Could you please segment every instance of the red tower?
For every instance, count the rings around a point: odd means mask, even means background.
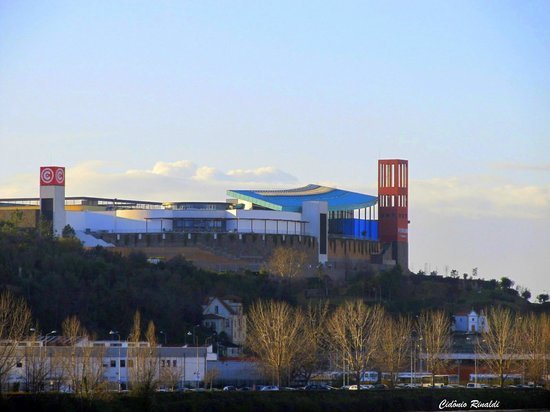
[[[403,270],[408,270],[408,161],[399,159],[378,160],[378,209],[379,231],[379,238],[382,243],[391,243],[392,247],[392,258],[400,264]]]

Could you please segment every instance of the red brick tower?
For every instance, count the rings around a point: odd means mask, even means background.
[[[382,243],[391,244],[392,250],[392,258],[401,266],[404,271],[408,271],[408,161],[399,159],[378,160],[378,209],[379,231],[379,238]]]

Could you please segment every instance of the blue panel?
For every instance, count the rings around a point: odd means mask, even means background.
[[[344,218],[342,219],[329,219],[329,233],[349,237],[368,240],[378,240],[378,220],[368,220],[348,218]]]
[[[259,205],[274,210],[300,212],[304,201],[327,201],[329,211],[339,211],[344,210],[348,211],[370,207],[377,203],[377,197],[323,186],[313,185],[309,185],[302,188],[283,190],[262,191],[246,190],[227,190],[227,196],[248,201],[254,204]]]

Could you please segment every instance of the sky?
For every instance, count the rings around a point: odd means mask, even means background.
[[[410,171],[410,270],[469,273],[478,267],[478,277],[488,279],[506,276],[536,294],[550,291],[550,2],[546,1],[151,1],[52,1],[0,0],[0,197],[38,197],[38,172],[41,165],[58,165],[67,167],[67,195],[167,201],[224,200],[226,189],[290,188],[313,182],[376,195],[377,160],[381,158],[408,158]]]

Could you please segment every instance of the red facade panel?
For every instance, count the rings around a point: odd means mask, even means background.
[[[65,186],[65,168],[56,166],[46,166],[44,167],[40,167],[40,186]]]
[[[379,221],[379,237],[382,242],[408,242],[408,161],[398,159],[378,160],[378,199]]]

